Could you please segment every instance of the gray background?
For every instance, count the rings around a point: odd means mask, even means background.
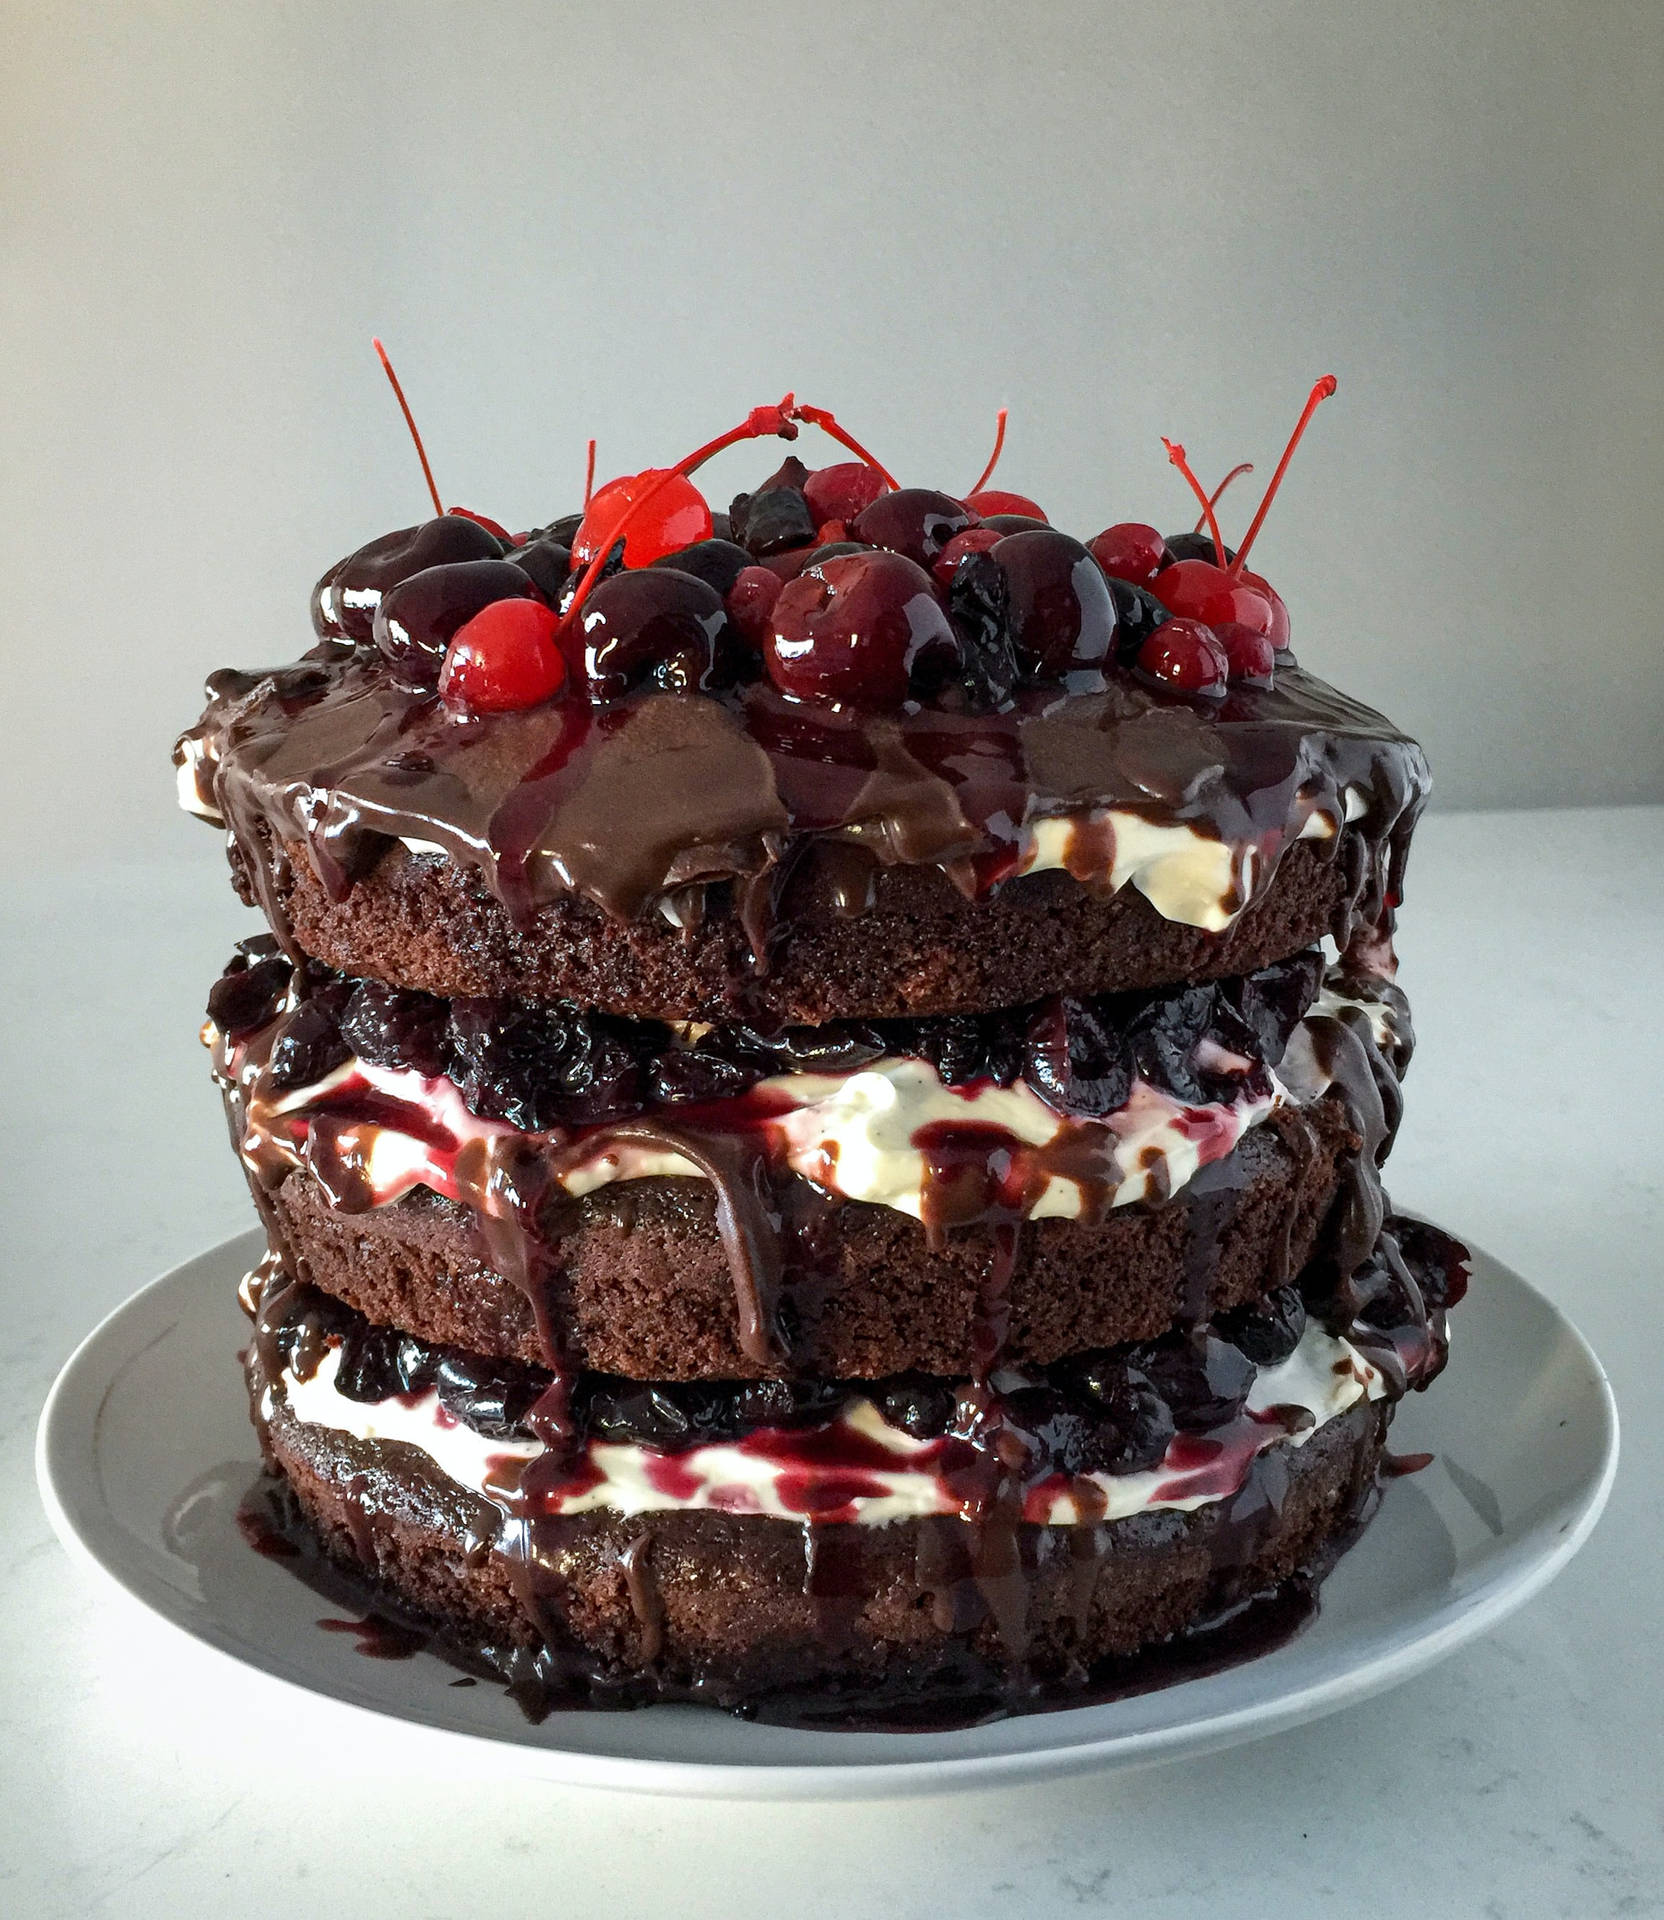
[[[1304,659],[1424,737],[1447,805],[1620,801],[1664,797],[1660,637],[1664,328],[1664,7],[1613,5],[991,5],[45,6],[6,1],[0,83],[0,386],[6,834],[18,848],[204,855],[171,815],[165,753],[211,665],[286,659],[304,645],[306,588],[342,550],[424,511],[417,468],[368,344],[378,330],[395,350],[447,497],[522,524],[576,504],[586,435],[599,436],[602,475],[672,458],[787,386],[838,413],[906,478],[968,487],[1002,401],[1014,409],[1003,477],[1083,536],[1128,515],[1187,526],[1190,507],[1156,435],[1182,437],[1208,476],[1250,457],[1266,472],[1314,375],[1338,375],[1258,554],[1289,600]],[[716,498],[775,462],[748,450],[711,475]]]

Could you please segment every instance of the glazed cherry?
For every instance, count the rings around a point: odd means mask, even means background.
[[[509,533],[507,529],[491,518],[464,507],[453,506],[445,510],[447,514],[470,520],[486,529],[506,547],[516,544],[514,536]]]
[[[578,619],[579,669],[592,701],[614,700],[645,684],[676,693],[703,690],[715,684],[731,644],[722,596],[707,581],[669,568],[651,568],[621,572],[599,583],[588,595]]]
[[[454,635],[488,605],[506,599],[538,597],[528,574],[508,561],[487,559],[429,568],[404,580],[383,596],[377,608],[373,628],[375,643],[401,679],[415,686],[433,685]]]
[[[1164,564],[1170,565],[1179,560],[1202,560],[1216,564],[1217,552],[1212,537],[1204,530],[1186,530],[1166,537],[1167,556]],[[1235,559],[1235,551],[1226,545],[1223,549],[1227,565]]]
[[[992,527],[1003,535],[1048,528],[1049,522],[1031,515],[1012,513],[988,515],[981,523]]]
[[[1125,664],[1134,664],[1146,638],[1172,617],[1150,591],[1119,578],[1109,577],[1108,584],[1116,612],[1116,648],[1118,658]]]
[[[1288,644],[1288,611],[1268,586],[1245,565],[1302,437],[1319,404],[1334,394],[1337,384],[1333,376],[1323,376],[1314,385],[1238,551],[1233,554],[1225,547],[1214,510],[1214,498],[1207,494],[1188,465],[1183,446],[1164,440],[1169,456],[1199,500],[1212,549],[1212,560],[1182,556],[1159,576],[1154,588],[1163,602],[1177,614],[1221,624],[1238,623],[1272,639],[1275,647]],[[1244,468],[1237,468],[1223,482],[1219,492]],[[1170,552],[1181,543],[1169,541]]]
[[[1269,634],[1273,647],[1279,650],[1286,649],[1290,644],[1290,616],[1286,603],[1262,576],[1245,568],[1239,576],[1243,583],[1266,597],[1271,606],[1272,618]]]
[[[595,493],[587,508],[572,549],[574,566],[586,567],[615,544],[621,524],[629,517],[624,532],[626,566],[644,568],[657,559],[713,536],[709,505],[690,479],[680,473],[665,481],[666,469],[651,469],[610,482]],[[650,490],[658,488],[651,502],[637,511],[631,510]]]
[[[1088,543],[1089,549],[1107,576],[1147,588],[1168,559],[1167,543],[1157,529],[1144,523],[1118,523],[1107,528]]]
[[[571,569],[571,554],[568,546],[547,533],[530,536],[512,551],[512,563],[531,578],[539,593],[552,604],[558,603]]]
[[[478,521],[457,515],[441,515],[422,523],[378,537],[338,562],[319,582],[312,595],[312,624],[321,637],[344,637],[363,642],[372,638],[375,613],[384,594],[412,575],[437,566],[500,558],[504,545]]]
[[[1055,529],[1039,528],[1004,537],[990,552],[1010,581],[1010,630],[1017,657],[1026,674],[1053,679],[1071,671],[1100,666],[1110,653],[1115,636],[1116,610],[1102,572],[1084,545]]]
[[[1266,686],[1272,685],[1276,658],[1276,648],[1270,636],[1238,624],[1229,622],[1212,628],[1216,640],[1226,655],[1230,682]]]
[[[950,584],[958,565],[968,554],[989,552],[1003,537],[998,529],[986,526],[969,527],[952,537],[932,564],[932,573],[943,586]]]
[[[749,565],[739,573],[724,600],[732,625],[741,639],[760,659],[767,635],[771,629],[773,610],[784,586],[778,575],[764,567]]]
[[[964,502],[965,506],[980,517],[1015,514],[1034,519],[1043,524],[1050,524],[1043,509],[1031,499],[1017,493],[996,489],[984,489],[967,495]]]
[[[988,483],[1000,461],[1005,442],[1008,410],[1002,407],[998,412],[994,447],[986,464],[973,487],[964,497],[964,504],[980,517],[999,515],[1017,515],[1032,519],[1043,525],[1048,523],[1044,510],[1028,497],[1012,492],[989,488]]]
[[[803,492],[788,485],[766,487],[750,496],[745,508],[744,544],[751,557],[759,559],[813,546],[816,536],[816,524]]]
[[[784,586],[774,607],[771,630],[764,644],[764,663],[770,678],[781,691],[798,698],[834,701],[866,711],[894,710],[910,697],[916,679],[926,683],[950,677],[960,663],[960,644],[926,571],[904,555],[881,550],[831,558]]]
[[[705,581],[725,597],[739,576],[751,563],[745,548],[730,539],[713,537],[652,562],[654,567],[687,573]]]
[[[455,633],[446,654],[439,678],[439,691],[447,705],[479,712],[505,712],[536,706],[555,697],[567,683],[567,667],[555,639],[559,616],[542,601],[531,599],[502,599],[485,607]]]
[[[902,555],[921,568],[929,568],[954,535],[977,523],[977,516],[956,499],[931,489],[907,488],[884,494],[863,510],[849,523],[849,532],[855,540]]]
[[[832,520],[847,524],[890,489],[889,483],[876,468],[862,462],[845,462],[811,472],[804,481],[802,490],[818,530]]]
[[[1208,561],[1186,559],[1164,568],[1154,581],[1152,591],[1175,615],[1190,618],[1211,626],[1235,623],[1269,635],[1273,618],[1270,600],[1226,569]]]
[[[1174,617],[1149,634],[1137,656],[1137,666],[1153,678],[1183,693],[1221,697],[1227,689],[1229,664],[1225,651],[1209,627],[1192,618]]]

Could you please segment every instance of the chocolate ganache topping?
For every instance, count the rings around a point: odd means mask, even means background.
[[[229,829],[239,880],[298,958],[290,895],[304,881],[328,913],[400,848],[398,860],[438,861],[524,941],[547,908],[580,906],[618,928],[695,933],[715,911],[739,922],[739,970],[764,978],[781,941],[784,896],[807,869],[843,919],[872,909],[886,875],[915,874],[973,905],[1060,875],[1102,901],[1130,886],[1169,924],[1224,936],[1267,898],[1293,845],[1338,868],[1324,912],[1255,965],[1327,933],[1386,954],[1409,835],[1429,785],[1421,750],[1380,716],[1300,669],[1289,649],[1289,612],[1267,581],[1243,567],[1270,494],[1239,552],[1214,544],[1126,523],[1084,545],[1049,525],[1023,496],[899,487],[871,459],[813,472],[796,459],[715,516],[687,477],[714,449],[813,422],[853,445],[828,415],[786,397],[677,465],[609,482],[582,513],[518,537],[458,511],[373,540],[328,571],[312,597],[318,645],[291,667],[213,675],[206,714],[176,748],[185,805]],[[617,981],[599,1005],[688,1016],[704,1007],[629,1005]],[[800,996],[784,1017],[831,1018]],[[453,980],[410,978],[399,983],[468,991]],[[1139,984],[1098,973],[1087,991]],[[839,1012],[891,1012],[830,996]]]
[[[211,680],[208,713],[184,743],[206,812],[224,820],[251,868],[261,864],[262,833],[304,847],[321,885],[337,900],[398,840],[468,866],[518,921],[560,895],[579,895],[624,921],[664,903],[691,918],[690,889],[780,874],[814,842],[843,846],[879,865],[937,867],[968,897],[984,896],[1034,867],[1038,828],[1055,822],[1058,864],[1087,886],[1112,887],[1119,839],[1144,827],[1182,829],[1225,855],[1216,918],[1226,925],[1269,885],[1284,849],[1303,836],[1337,846],[1351,815],[1366,851],[1343,931],[1373,930],[1396,900],[1404,849],[1429,785],[1421,750],[1380,716],[1291,665],[1271,688],[1240,687],[1206,710],[1142,685],[1109,683],[1093,693],[1026,687],[995,714],[928,709],[874,716],[823,704],[812,708],[759,683],[727,698],[647,691],[602,709],[573,702],[502,714],[455,713],[434,694],[397,686],[380,656],[325,643],[298,666],[261,675],[222,671]]]

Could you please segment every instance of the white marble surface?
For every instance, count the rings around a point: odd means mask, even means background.
[[[1664,1683],[1659,1676],[1661,1396],[1634,1329],[1656,1329],[1664,1192],[1658,1101],[1664,1090],[1664,809],[1433,817],[1417,842],[1402,951],[1422,1041],[1391,1185],[1397,1197],[1474,1237],[1558,1298],[1588,1334],[1611,1372],[1625,1425],[1624,1458],[1609,1512],[1583,1555],[1550,1591],[1499,1631],[1396,1693],[1252,1747],[1144,1773],[873,1806],[752,1807],[620,1798],[433,1770],[377,1724],[318,1743],[305,1704],[176,1637],[72,1568],[45,1526],[29,1468],[34,1421],[55,1368],[93,1321],[153,1273],[244,1224],[248,1212],[192,1036],[208,981],[247,920],[227,891],[208,835],[174,865],[7,873],[0,899],[0,1087],[4,1087],[0,1243],[0,1519],[9,1548],[0,1583],[0,1913],[20,1918],[347,1914],[355,1920],[527,1912],[687,1917],[882,1913],[887,1919],[1133,1912],[1159,1920],[1363,1911],[1374,1916],[1627,1916],[1664,1910]]]

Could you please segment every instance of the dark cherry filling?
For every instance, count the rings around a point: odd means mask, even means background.
[[[273,1088],[304,1087],[355,1056],[374,1065],[452,1079],[470,1112],[535,1132],[618,1120],[650,1109],[737,1099],[765,1078],[786,1073],[847,1073],[887,1054],[925,1059],[949,1087],[1026,1082],[1060,1111],[1098,1118],[1125,1104],[1135,1074],[1189,1104],[1206,1105],[1268,1090],[1266,1069],[1275,1067],[1322,980],[1322,957],[1314,951],[1243,976],[1202,985],[1077,1000],[1058,997],[1031,1007],[985,1013],[782,1029],[773,1035],[742,1025],[713,1027],[685,1042],[660,1022],[623,1020],[564,1003],[488,998],[442,999],[310,969],[300,1005],[285,1015],[267,1070]],[[235,1039],[277,1020],[292,980],[289,965],[265,938],[244,943],[210,994],[209,1017]],[[1208,1064],[1198,1057],[1205,1039],[1248,1065]]]
[[[1226,1423],[1239,1412],[1257,1371],[1255,1363],[1214,1330],[1071,1357],[1001,1394],[977,1389],[975,1429],[1015,1431],[1023,1437],[1031,1475],[1142,1472],[1160,1461],[1176,1431],[1200,1431]],[[646,1382],[584,1372],[572,1381],[570,1409],[576,1439],[628,1443],[669,1454],[738,1439],[759,1428],[790,1429],[824,1426],[857,1399],[870,1399],[885,1420],[919,1441],[939,1440],[965,1427],[967,1382],[908,1373],[877,1381],[817,1379],[741,1381]],[[329,1295],[302,1289],[277,1335],[286,1364],[305,1378],[327,1344],[340,1345],[336,1388],[347,1399],[368,1404],[432,1389],[447,1413],[485,1438],[536,1438],[528,1415],[551,1381],[545,1370],[426,1343],[397,1330],[373,1325]]]
[[[1240,1415],[1260,1367],[1275,1367],[1292,1354],[1306,1328],[1309,1308],[1291,1284],[1188,1332],[1070,1356],[1000,1390],[987,1384],[908,1372],[879,1380],[802,1378],[743,1381],[647,1382],[583,1371],[570,1381],[569,1419],[574,1440],[629,1443],[671,1455],[703,1445],[736,1441],[758,1429],[791,1430],[824,1427],[857,1399],[870,1400],[886,1422],[920,1442],[967,1435],[976,1446],[997,1447],[1000,1435],[1018,1434],[1026,1460],[1024,1475],[1143,1472],[1161,1461],[1176,1433],[1205,1434]],[[335,1388],[350,1400],[369,1403],[432,1389],[450,1416],[486,1438],[537,1439],[531,1412],[553,1377],[529,1363],[490,1359],[375,1325],[327,1293],[300,1287],[276,1331],[276,1351],[301,1378],[309,1377],[329,1343],[341,1348]],[[1429,1320],[1459,1302],[1467,1284],[1466,1250],[1435,1227],[1393,1216],[1363,1280],[1376,1284],[1353,1319],[1346,1288],[1313,1304],[1312,1313],[1370,1350],[1422,1343],[1407,1382],[1423,1386],[1442,1363],[1442,1329],[1428,1350]]]

